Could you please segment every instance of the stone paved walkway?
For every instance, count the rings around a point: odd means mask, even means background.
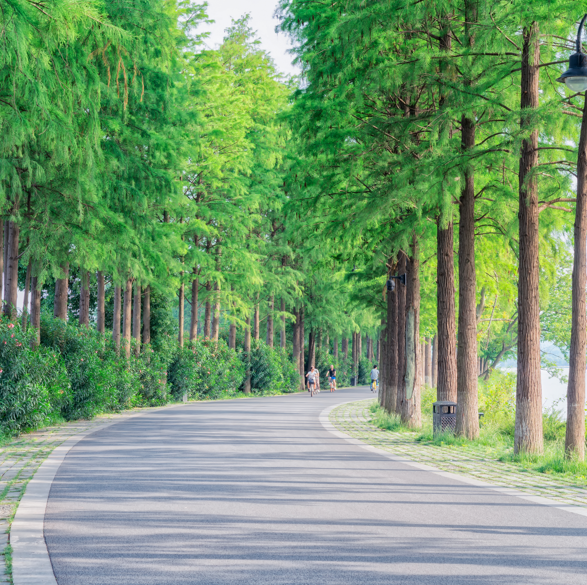
[[[440,470],[463,475],[498,486],[510,488],[532,495],[540,496],[568,504],[587,507],[587,488],[578,482],[574,483],[571,477],[554,476],[524,469],[518,465],[497,460],[491,448],[480,445],[464,446],[439,446],[419,443],[415,439],[418,433],[385,431],[371,424],[372,413],[368,410],[373,400],[364,400],[343,404],[332,410],[329,416],[331,424],[347,435],[363,442],[407,459],[432,466]]]
[[[136,409],[116,414],[103,415],[90,420],[81,420],[43,429],[39,431],[22,435],[0,448],[0,584],[12,583],[10,572],[10,554],[9,537],[10,525],[19,501],[23,494],[28,482],[48,455],[57,447],[71,436],[91,430],[92,428],[113,420],[127,418],[133,414],[146,409]]]

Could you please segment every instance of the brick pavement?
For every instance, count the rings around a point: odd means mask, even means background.
[[[417,442],[418,432],[397,432],[382,430],[371,423],[372,414],[369,409],[373,400],[363,400],[340,405],[333,409],[329,414],[330,423],[338,430],[365,443],[416,462],[429,465],[440,470],[463,475],[502,487],[511,488],[530,495],[545,497],[566,504],[587,507],[587,485],[568,476],[549,475],[526,469],[514,463],[502,462],[497,459],[497,449],[481,445],[472,445],[458,446],[448,445],[440,446]]]

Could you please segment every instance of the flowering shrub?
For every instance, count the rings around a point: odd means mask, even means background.
[[[227,393],[236,392],[241,384],[244,377],[244,366],[235,351],[229,348],[223,340],[219,340],[217,343],[209,339],[199,339],[177,350],[168,370],[168,378],[172,393],[175,398],[180,399],[186,391],[189,398],[196,399],[217,397],[220,393]]]
[[[17,432],[27,429],[33,429],[59,418],[62,406],[68,401],[70,389],[64,362],[60,354],[43,348],[33,351],[30,348],[32,336],[22,331],[20,324],[9,322],[5,316],[0,321],[0,426],[4,432]]]

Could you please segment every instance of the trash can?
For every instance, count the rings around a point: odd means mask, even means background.
[[[449,401],[438,401],[433,403],[433,433],[435,437],[439,434],[448,432],[454,434],[456,430],[456,415],[457,403]]]
[[[357,378],[354,376],[352,376],[351,379],[351,386],[356,386],[357,382]]]

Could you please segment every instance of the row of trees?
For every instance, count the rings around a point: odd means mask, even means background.
[[[369,299],[382,313],[383,404],[411,426],[420,426],[421,338],[436,335],[438,354],[438,399],[458,401],[457,432],[472,439],[478,436],[477,378],[513,351],[517,360],[515,451],[535,453],[542,451],[541,339],[555,342],[570,353],[566,452],[583,460],[585,445],[585,222],[583,205],[585,140],[577,144],[585,111],[583,94],[571,94],[556,81],[573,49],[576,17],[584,10],[578,2],[446,0],[414,3],[405,0],[333,2],[327,5],[313,0],[281,0],[281,28],[294,39],[304,79],[289,114],[293,129],[302,145],[286,181],[292,208],[309,219],[316,241],[332,250],[332,257],[355,265],[353,299]],[[570,291],[561,287],[559,281],[571,282],[571,244],[575,245],[573,280],[573,335],[570,341]],[[406,273],[406,286],[394,279],[386,290],[383,282]],[[573,178],[579,176],[576,197]]]
[[[222,335],[231,347],[250,353],[252,340],[260,339],[288,349],[303,374],[318,347],[332,338],[331,351],[337,353],[337,338],[343,346],[361,328],[375,338],[379,329],[375,311],[351,301],[343,264],[334,260],[330,249],[318,250],[308,244],[308,220],[294,211],[287,213],[284,183],[299,146],[286,119],[293,82],[277,73],[270,56],[262,50],[246,16],[232,23],[219,49],[207,49],[197,27],[207,20],[205,4],[171,0],[90,0],[82,3],[58,0],[47,6],[30,0],[17,0],[6,5],[0,16],[5,42],[0,57],[3,93],[0,99],[0,286],[5,314],[15,319],[18,290],[25,290],[23,324],[30,322],[39,344],[42,310],[68,322],[111,334],[116,347],[126,355],[152,348],[155,336],[174,335],[180,348],[200,335],[217,341]],[[245,392],[251,389],[250,371],[245,381]]]

